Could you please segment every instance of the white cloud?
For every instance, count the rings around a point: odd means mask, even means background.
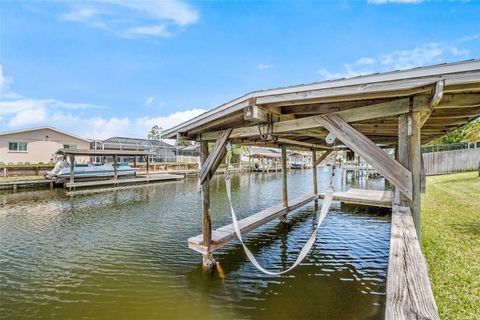
[[[340,78],[351,77],[368,74],[376,72],[381,72],[406,69],[434,64],[440,63],[451,60],[458,60],[459,57],[463,58],[468,56],[470,52],[468,50],[459,48],[455,45],[444,43],[428,43],[412,49],[404,50],[399,50],[373,57],[363,57],[359,59],[354,63],[350,64],[343,64],[343,71],[334,72],[330,71],[323,67],[317,71],[325,80]]]
[[[63,14],[62,18],[68,21],[84,23],[91,27],[107,30],[119,36],[131,38],[140,36],[147,37],[167,37],[171,34],[170,29],[187,26],[196,23],[199,18],[198,12],[193,8],[182,0],[146,1],[99,0],[95,0],[88,2],[83,2],[72,4],[68,4],[68,11]]]
[[[153,102],[156,99],[152,96],[148,96],[144,103],[144,104],[149,107],[150,106],[151,106]]]
[[[137,27],[131,28],[125,31],[125,36],[137,36],[135,35],[151,36],[166,37],[170,36],[170,32],[167,29],[166,25],[155,25],[157,26],[153,26]]]
[[[367,2],[371,4],[386,4],[391,3],[408,4],[414,4],[423,2],[425,0],[368,0]]]
[[[3,72],[3,68],[1,64],[0,67],[0,93],[3,97],[3,92],[7,90],[9,86],[12,81],[11,79],[5,76],[4,76]]]
[[[262,70],[267,69],[269,69],[275,67],[275,65],[273,64],[259,64],[257,67],[257,68]]]
[[[480,33],[476,34],[470,35],[469,36],[465,36],[459,39],[457,42],[466,42],[476,40],[476,39],[480,39]]]
[[[82,103],[71,103],[55,99],[38,99],[28,98],[6,90],[7,95],[2,93],[0,101],[0,128],[10,130],[41,126],[53,126],[81,136],[93,139],[104,139],[113,136],[127,136],[145,138],[152,126],[156,124],[165,129],[169,128],[188,120],[206,111],[198,108],[174,113],[166,116],[133,118],[125,117],[112,117],[108,118],[101,115],[94,115],[82,116],[82,110],[101,110],[103,107]],[[0,83],[4,89],[4,78],[1,64],[0,67]],[[155,97],[148,97],[144,103],[153,103]]]
[[[355,72],[347,70],[343,72],[332,72],[326,69],[327,68],[323,68],[316,71],[323,79],[327,80],[331,80],[345,78],[349,78],[369,73],[369,72],[362,73],[360,72]]]
[[[376,61],[376,59],[375,58],[367,57],[362,57],[356,61],[356,64],[361,65],[370,65],[375,63]]]

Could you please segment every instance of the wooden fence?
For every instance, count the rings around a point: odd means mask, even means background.
[[[473,148],[471,149],[463,149],[448,151],[425,153],[423,154],[423,158],[425,174],[429,175],[450,173],[457,172],[478,170],[480,163],[480,148]]]

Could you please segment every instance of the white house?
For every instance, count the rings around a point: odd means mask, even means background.
[[[5,132],[0,132],[0,163],[9,164],[23,164],[27,163],[31,164],[46,163],[54,162],[55,152],[60,148],[69,149],[90,149],[90,140],[62,131],[52,127],[42,127],[30,129]],[[78,157],[77,162],[87,162],[89,157]]]

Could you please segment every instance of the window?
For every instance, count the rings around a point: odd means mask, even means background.
[[[77,149],[77,145],[71,144],[64,144],[63,147],[65,149]]]
[[[9,151],[15,151],[26,152],[27,150],[27,143],[25,142],[9,142]]]

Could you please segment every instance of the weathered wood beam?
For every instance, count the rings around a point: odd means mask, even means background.
[[[461,108],[465,108],[476,107],[480,106],[480,93],[466,93],[462,94],[444,94],[440,102],[436,107],[438,109]]]
[[[411,206],[410,206],[419,241],[421,241],[421,160],[422,156],[421,151],[421,114],[418,112],[413,112],[408,116],[412,118],[409,124],[411,133],[408,140],[409,145],[408,147],[409,167],[408,167],[412,174],[412,197]]]
[[[70,155],[69,157],[70,161],[70,183],[74,183],[74,167],[75,157],[74,155]]]
[[[210,253],[208,249],[212,242],[211,212],[210,207],[210,175],[206,175],[205,180],[201,184],[202,208],[202,244],[207,248],[207,252],[203,253],[203,267],[207,270],[211,270],[214,264],[214,260]],[[201,168],[204,168],[208,159],[209,154],[208,147],[208,141],[200,141],[200,154]]]
[[[318,190],[317,173],[317,167],[316,163],[317,161],[316,154],[316,150],[314,149],[312,149],[312,169],[313,187],[313,192],[315,195],[318,194]],[[315,201],[315,204],[317,204],[317,201]]]
[[[322,145],[304,142],[288,139],[282,138],[278,138],[277,141],[279,144],[283,144],[297,146],[302,146],[308,148],[314,148],[324,150],[329,150],[332,148],[324,145]]]
[[[392,222],[387,283],[386,304],[386,314],[385,319],[390,320],[429,319],[435,320],[439,318],[437,308],[431,287],[426,264],[415,230],[413,220],[409,208],[394,206],[392,213]]]
[[[353,122],[386,117],[390,117],[409,112],[409,98],[402,98],[396,100],[358,108],[337,112],[335,113],[347,122]],[[284,121],[273,123],[273,134],[280,133],[312,129],[320,127],[318,120],[321,115],[291,120]],[[259,131],[258,126],[248,126],[250,127],[237,128],[233,130],[230,136],[232,138],[245,138],[259,135]],[[204,140],[215,140],[219,136],[220,132],[211,132],[202,134],[201,139]]]
[[[312,162],[313,163],[313,167],[317,167],[321,163],[334,151],[332,150],[328,150],[324,152],[319,158]]]
[[[318,122],[333,134],[347,146],[363,158],[394,185],[400,189],[407,197],[412,198],[412,175],[410,171],[393,159],[373,142],[346,122],[340,116],[333,114],[319,116]]]
[[[205,180],[207,176],[212,176],[220,163],[226,152],[225,147],[229,137],[233,129],[227,129],[222,131],[216,142],[212,151],[209,155],[205,162],[204,166],[202,166],[200,174],[200,183],[202,184]]]
[[[368,99],[388,98],[390,97],[407,96],[427,93],[431,90],[432,84],[431,80],[417,79],[413,79],[409,81],[403,81],[402,85],[396,86],[394,90],[386,91],[388,89],[393,89],[390,83],[375,83],[365,84],[355,89],[355,93],[352,92],[352,87],[347,86],[328,89],[305,91],[299,91],[282,94],[270,95],[269,96],[257,97],[257,103],[261,105],[278,106],[283,106],[301,104],[305,104],[307,100],[311,103],[318,102],[329,102]]]
[[[429,104],[429,108],[421,113],[420,123],[420,127],[422,127],[428,119],[433,111],[437,106],[443,98],[445,81],[443,80],[444,81],[439,81],[437,82],[431,99]]]
[[[117,156],[115,155],[113,155],[113,159],[114,175],[114,179],[117,180],[118,178],[118,169]],[[148,165],[148,160],[147,163]]]
[[[371,100],[373,99],[361,100],[349,101],[331,102],[311,104],[288,106],[282,107],[281,110],[283,114],[320,114],[336,112],[342,111],[348,109],[365,106],[386,102],[390,101],[397,98],[384,98],[380,99]]]
[[[431,116],[431,118],[440,119],[455,119],[467,117],[474,117],[480,115],[480,107],[473,107],[469,108],[461,108],[439,109],[435,109]],[[462,109],[460,113],[458,109]]]
[[[286,146],[282,144],[281,149],[281,158],[282,178],[282,204],[284,208],[288,208],[288,196],[287,175],[287,159]],[[282,218],[286,219],[286,213]]]
[[[421,197],[421,142],[420,138],[421,134],[420,121],[421,115],[417,112],[412,112],[412,113],[399,116],[398,139],[398,161],[412,172],[412,196],[408,197],[405,193],[400,194],[400,205],[410,207],[413,216],[419,240],[421,239],[420,235],[421,227],[421,205],[420,201]]]

